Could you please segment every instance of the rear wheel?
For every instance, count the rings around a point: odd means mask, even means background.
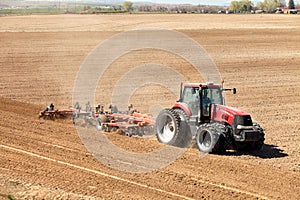
[[[156,124],[155,126],[156,134],[158,141],[165,144],[172,145],[178,147],[183,147],[183,148],[187,147],[190,142],[190,141],[187,140],[186,135],[187,132],[189,127],[186,122],[182,121],[180,115],[173,109],[165,109],[160,112],[156,119]]]
[[[223,153],[225,152],[224,143],[224,139],[223,135],[218,132],[218,129],[216,125],[214,124],[202,124],[201,126],[200,124],[198,131],[196,135],[196,143],[198,147],[199,150],[206,153]]]
[[[180,119],[180,131],[181,139],[180,143],[182,146],[183,147],[189,147],[191,144],[192,139],[192,135],[189,123],[189,118],[185,112],[184,110],[180,109],[174,109],[175,112],[179,115]]]

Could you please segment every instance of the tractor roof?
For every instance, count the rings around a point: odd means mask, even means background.
[[[209,88],[220,88],[221,86],[217,84],[215,84],[211,82],[208,82],[204,83],[184,83],[183,86],[186,87],[199,87],[200,85],[205,86],[207,86]]]

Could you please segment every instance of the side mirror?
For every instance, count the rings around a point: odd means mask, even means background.
[[[236,95],[236,88],[234,88],[232,90],[234,95],[235,93]]]

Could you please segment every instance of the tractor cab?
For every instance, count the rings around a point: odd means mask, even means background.
[[[193,122],[197,123],[202,122],[206,122],[210,120],[210,110],[211,104],[214,104],[223,105],[222,89],[220,85],[216,85],[212,83],[198,84],[200,83],[190,83],[186,84],[183,84],[182,86],[180,99],[175,106],[179,106],[182,109],[187,113]]]

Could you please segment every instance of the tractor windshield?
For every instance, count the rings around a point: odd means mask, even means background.
[[[223,103],[221,90],[218,88],[207,88],[202,90],[202,94],[203,100],[205,99],[210,101],[211,104],[217,104],[222,105]]]
[[[212,104],[217,104],[222,105],[223,103],[221,90],[218,88],[206,88],[202,90],[201,89],[202,95],[202,100],[203,114],[206,116],[210,115],[209,114],[209,105]]]

